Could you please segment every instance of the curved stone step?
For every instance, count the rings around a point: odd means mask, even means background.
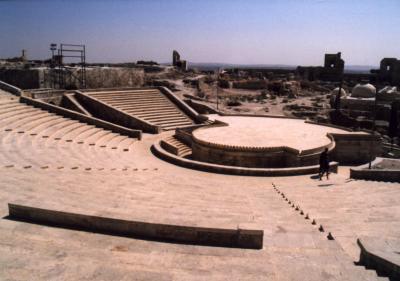
[[[30,112],[26,112],[22,114],[16,114],[3,119],[0,122],[0,128],[7,128],[11,129],[13,128],[13,124],[20,121],[21,120],[34,120],[35,116],[40,115],[44,116],[43,115],[43,112],[37,111],[34,111]]]
[[[121,149],[123,151],[129,151],[132,146],[137,140],[132,138],[126,138],[125,140],[121,141],[118,145],[118,149]]]
[[[65,135],[68,139],[68,136],[66,135],[71,134],[72,136],[77,133],[78,133],[82,130],[86,130],[88,129],[88,125],[84,123],[76,122],[78,123],[72,123],[61,128],[49,135],[47,136],[57,140],[61,140]]]
[[[4,103],[0,105],[0,112],[11,108],[15,108],[13,109],[19,108],[26,107],[26,106],[18,102],[10,102],[8,103]]]
[[[52,122],[54,120],[59,120],[64,119],[61,117],[56,115],[52,115],[48,114],[47,116],[44,116],[35,120],[33,120],[30,122],[23,125],[23,129],[32,133],[31,131],[40,126],[47,126],[48,122]]]
[[[97,141],[103,137],[103,136],[108,135],[112,131],[101,129],[99,131],[94,134],[89,136],[84,140],[85,142],[86,143],[90,145],[95,145]]]
[[[33,108],[24,108],[26,107],[15,110],[11,109],[9,111],[1,112],[0,115],[1,118],[0,122],[1,122],[8,118],[13,117],[17,117],[21,114],[26,113],[37,112],[37,110]]]
[[[93,127],[88,130],[83,131],[74,137],[72,138],[64,138],[67,142],[72,141],[79,143],[82,142],[88,144],[87,141],[88,138],[96,134],[97,133],[102,131],[102,129],[95,127]]]
[[[45,118],[49,116],[47,112],[39,112],[31,115],[26,118],[21,119],[17,121],[10,123],[6,126],[5,125],[6,130],[20,130],[24,131],[24,125],[30,124],[32,122],[37,122],[44,118]]]
[[[110,133],[108,134],[103,136],[97,140],[96,145],[97,146],[104,148],[109,146],[109,142],[114,138],[120,136],[119,134],[114,133]]]
[[[120,135],[116,137],[109,141],[108,146],[106,146],[112,149],[117,149],[119,144],[123,141],[129,137],[125,136]]]
[[[61,117],[57,116],[52,117],[54,118],[48,117],[48,121],[44,121],[40,124],[31,129],[31,134],[34,135],[45,135],[49,136],[68,125],[76,123],[80,123],[79,122]]]

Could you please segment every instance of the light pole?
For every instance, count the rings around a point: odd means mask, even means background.
[[[219,67],[217,71],[216,82],[216,97],[217,111],[219,111],[219,84],[218,86],[219,82],[219,76],[220,70]]]
[[[373,135],[375,135],[376,125],[376,120],[377,102],[377,89],[375,89],[375,97],[373,109],[373,125],[372,127]],[[370,158],[369,165],[369,169],[371,169],[372,157],[373,146],[371,141]]]
[[[54,55],[54,51],[55,52],[57,48],[57,44],[53,43],[50,44],[50,49],[52,53],[52,55],[50,65],[51,71],[50,69],[51,73],[51,78],[52,88],[55,88],[55,81],[54,72],[53,68],[55,67]]]

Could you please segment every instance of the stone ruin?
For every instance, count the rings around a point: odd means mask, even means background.
[[[175,50],[174,49],[172,56],[172,62],[173,66],[181,70],[186,71],[187,69],[187,61],[185,60],[181,60],[180,58],[180,54]]]
[[[337,113],[331,121],[338,125],[370,129],[374,128],[385,135],[388,129],[392,102],[400,101],[400,92],[398,92],[396,87],[387,86],[377,92],[376,87],[368,83],[358,83],[352,90],[350,94],[349,94],[342,88],[340,100],[340,107],[341,113],[340,118],[335,118],[339,115]],[[338,88],[336,88],[331,93],[330,103],[332,108],[334,108],[336,103]]]
[[[376,79],[377,82],[384,83],[389,83],[392,85],[396,86],[400,86],[400,60],[399,60],[395,58],[385,58],[381,60],[379,69],[375,69],[371,70],[371,73],[375,75]]]
[[[316,80],[331,81],[340,81],[343,75],[344,71],[344,66],[345,62],[341,57],[341,51],[336,54],[325,54],[324,65],[323,67],[321,66],[314,67],[314,66],[305,67],[301,66],[297,67],[296,72],[302,79],[306,79],[312,81]]]

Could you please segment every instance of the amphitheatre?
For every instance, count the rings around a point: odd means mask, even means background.
[[[328,100],[343,89],[322,90],[322,85],[303,83],[304,89],[314,87],[314,94],[302,99],[301,92],[293,96],[293,88],[300,84],[293,79],[280,80],[281,93],[276,97],[270,88],[268,93],[221,87],[222,96],[212,96],[212,87],[220,83],[231,84],[236,75],[233,71],[207,84],[212,77],[209,73],[190,73],[184,60],[174,51],[174,66],[156,66],[159,77],[145,65],[125,69],[97,66],[87,70],[87,81],[76,80],[69,83],[89,82],[91,73],[116,73],[114,85],[108,86],[105,78],[84,87],[61,87],[61,80],[49,81],[59,87],[32,87],[34,74],[44,72],[68,75],[66,68],[8,69],[16,82],[0,80],[0,205],[0,280],[326,280],[399,280],[400,189],[398,159],[385,158],[398,150],[397,146],[388,152],[387,136],[383,133],[321,121],[324,116],[306,118],[312,112],[331,112]],[[329,180],[318,181],[319,157],[326,148],[329,152],[331,173]],[[285,110],[290,96],[292,108],[308,108],[300,118],[294,115],[274,114],[273,110]],[[239,108],[242,102],[252,106],[268,103],[272,112],[262,114]],[[128,85],[115,81],[127,73],[138,79]],[[264,84],[250,79],[234,83],[248,87]],[[344,117],[339,109],[332,118]],[[249,102],[241,101],[238,93],[242,93]],[[272,88],[279,83],[270,77]],[[220,99],[223,109],[214,106]],[[294,104],[296,98],[305,104]],[[336,75],[330,69],[328,75]],[[237,98],[225,98],[231,94]]]

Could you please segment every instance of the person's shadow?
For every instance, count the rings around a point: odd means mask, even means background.
[[[319,175],[318,174],[316,175],[311,175],[310,178],[313,179],[319,179]]]

